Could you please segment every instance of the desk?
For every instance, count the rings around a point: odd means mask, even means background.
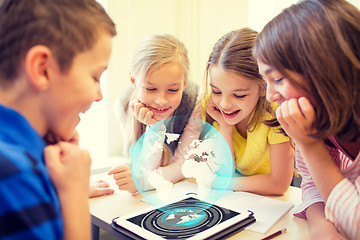
[[[111,186],[115,190],[114,194],[100,197],[90,198],[89,200],[92,223],[93,239],[98,239],[99,229],[100,228],[120,239],[131,239],[126,236],[112,229],[111,224],[113,218],[151,207],[148,203],[141,201],[142,197],[140,194],[133,196],[127,192],[118,190],[112,177],[102,173],[98,174],[91,175],[91,180],[101,179],[109,182]],[[294,209],[301,203],[301,189],[294,187],[290,187],[286,193],[282,196],[271,196],[271,198],[291,202],[296,205],[281,219],[273,226],[267,234],[268,235],[282,228],[286,228],[287,232],[277,237],[276,240],[283,240],[287,239],[296,240],[304,240],[309,239],[309,228],[306,220],[299,218],[293,216]],[[246,229],[230,237],[229,240],[239,239],[254,240],[258,240],[266,236]]]

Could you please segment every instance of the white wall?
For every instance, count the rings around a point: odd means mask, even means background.
[[[292,4],[297,2],[297,0],[250,0],[249,3],[249,27],[259,32],[260,32],[267,22],[268,22],[285,8],[291,5]]]
[[[292,3],[293,4],[299,1],[297,0],[249,0],[249,10],[248,14],[249,18],[248,22],[250,27],[259,32],[260,32],[267,22],[268,22],[285,8],[289,7]],[[353,5],[360,9],[360,0],[347,0]]]
[[[360,1],[358,0],[346,0],[355,6],[359,9],[360,9]]]

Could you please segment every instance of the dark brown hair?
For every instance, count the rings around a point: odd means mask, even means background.
[[[293,5],[286,9],[266,25],[259,35],[254,48],[254,57],[275,68],[286,77],[288,77],[287,70],[303,74],[306,82],[296,82],[290,78],[287,78],[295,85],[305,91],[313,98],[312,102],[316,112],[316,119],[315,126],[318,131],[313,137],[324,138],[335,135],[344,141],[350,141],[360,135],[360,52],[360,11],[345,0],[306,0]]]
[[[243,28],[241,29],[232,31],[220,38],[214,46],[208,60],[205,74],[206,82],[205,90],[209,91],[209,73],[211,66],[218,65],[222,67],[226,70],[245,77],[250,80],[256,81],[259,85],[259,92],[265,91],[266,87],[266,83],[259,74],[258,70],[258,66],[252,55],[252,48],[258,33],[250,28]],[[261,115],[266,111],[270,113],[274,116],[274,112],[265,96],[260,96],[254,112],[253,116],[248,125],[248,130],[252,131],[255,127]],[[207,114],[206,119],[207,122],[212,123],[213,119]],[[273,126],[279,126],[275,118],[271,122]]]
[[[74,56],[79,53],[90,49],[94,45],[98,38],[99,31],[106,31],[112,36],[116,35],[115,25],[100,4],[93,0],[5,0],[0,2],[0,85],[4,86],[8,85],[16,78],[19,73],[19,69],[26,54],[30,48],[36,45],[44,45],[49,47],[57,60],[62,72],[65,72],[70,69]]]

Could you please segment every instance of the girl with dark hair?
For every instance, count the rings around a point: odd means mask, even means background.
[[[267,99],[271,102],[277,102],[279,106],[276,111],[276,117],[285,131],[294,141],[296,148],[296,163],[298,171],[302,176],[303,204],[295,215],[301,217],[306,217],[309,222],[311,239],[360,239],[360,105],[360,11],[345,0],[309,0],[300,2],[286,9],[266,25],[259,35],[254,48],[254,56],[258,60],[259,70],[267,84]]]

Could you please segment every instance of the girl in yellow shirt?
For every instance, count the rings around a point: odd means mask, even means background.
[[[252,49],[257,33],[249,28],[245,28],[228,33],[220,39],[215,45],[207,63],[206,74],[206,89],[208,93],[204,101],[204,111],[206,108],[206,120],[218,129],[227,142],[233,154],[234,174],[231,187],[234,190],[247,191],[259,194],[274,195],[282,194],[287,190],[292,178],[294,163],[294,150],[288,137],[284,136],[275,117],[274,110],[276,106],[266,101],[266,84],[258,72],[257,64],[252,57]]]

